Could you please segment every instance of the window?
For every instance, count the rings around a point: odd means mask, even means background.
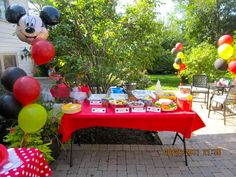
[[[16,65],[16,56],[14,55],[0,55],[0,76],[2,72],[9,67],[17,66]]]
[[[5,11],[7,7],[8,3],[8,1],[6,0],[0,0],[0,20],[5,20]]]

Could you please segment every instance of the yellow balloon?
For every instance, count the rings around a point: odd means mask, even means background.
[[[173,65],[173,66],[176,70],[180,69],[180,65],[176,64],[175,62]]]
[[[229,59],[233,54],[233,47],[229,44],[223,44],[219,46],[218,51],[219,56],[224,59]]]
[[[184,56],[183,52],[178,52],[177,54],[177,58],[179,58],[183,59],[184,57]]]
[[[42,106],[38,104],[30,104],[22,108],[18,116],[18,122],[19,126],[23,131],[27,133],[31,133],[35,132],[39,130],[45,125],[47,118],[47,113],[46,109]]]

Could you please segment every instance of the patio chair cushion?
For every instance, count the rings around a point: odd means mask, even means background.
[[[212,99],[212,101],[222,104],[224,104],[224,103],[226,99],[227,94],[222,94],[224,95],[214,95]]]
[[[208,93],[208,88],[196,87],[192,87],[192,88],[191,92],[194,93]]]
[[[231,85],[227,92],[221,95],[217,95],[220,94],[217,92],[213,93],[213,94],[210,100],[210,104],[208,113],[208,117],[210,117],[210,114],[211,110],[214,110],[212,106],[212,102],[215,102],[220,104],[222,109],[221,110],[223,114],[224,120],[224,125],[226,125],[226,116],[231,116],[235,114],[236,95],[236,87],[235,85]]]

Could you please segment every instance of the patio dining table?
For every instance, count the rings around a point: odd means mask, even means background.
[[[71,138],[73,133],[77,130],[84,128],[94,127],[98,126],[101,127],[122,128],[126,128],[142,130],[153,131],[165,131],[176,132],[173,144],[174,146],[177,136],[181,139],[184,145],[185,160],[187,166],[186,146],[185,142],[185,138],[190,138],[193,131],[197,130],[206,126],[204,123],[196,112],[192,111],[183,111],[179,109],[175,111],[167,112],[139,112],[135,113],[131,112],[127,113],[115,113],[113,107],[108,107],[106,113],[95,113],[90,110],[95,106],[90,106],[88,102],[84,102],[82,106],[81,112],[73,114],[65,114],[63,115],[59,129],[59,132],[62,136],[62,142],[66,142]],[[71,146],[71,155],[70,166],[72,166],[72,143]],[[183,135],[183,137],[180,136],[179,133]]]

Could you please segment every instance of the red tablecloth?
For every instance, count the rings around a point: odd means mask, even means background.
[[[16,168],[11,169],[2,174],[0,174],[1,177],[41,177],[52,176],[52,172],[44,157],[38,149],[32,148],[14,148],[14,150],[17,156],[18,160],[19,161],[15,163],[21,163],[21,165]],[[13,164],[14,166],[14,162],[10,162],[12,166]]]
[[[192,132],[206,126],[204,123],[198,115],[198,114],[193,111],[184,112],[184,111],[177,110],[173,112],[166,112],[156,113],[152,112],[138,113],[114,113],[114,110],[112,108],[108,108],[106,113],[91,113],[91,106],[84,102],[81,113],[69,114],[65,114],[63,115],[59,129],[59,133],[62,134],[62,141],[64,142],[68,141],[71,137],[72,133],[77,130],[82,128],[86,128],[98,126],[102,127],[125,128],[130,128],[142,130],[155,131],[170,131],[182,133],[186,138],[190,138]]]

